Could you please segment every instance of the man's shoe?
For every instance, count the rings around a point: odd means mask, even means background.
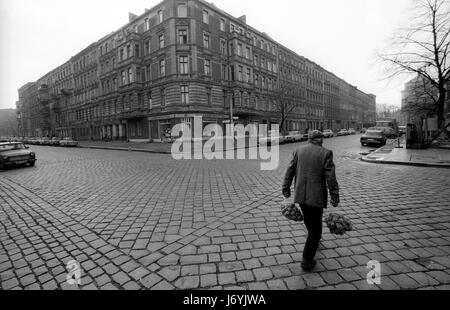
[[[306,271],[310,271],[315,267],[317,262],[314,259],[310,261],[303,260],[301,264],[302,269]]]

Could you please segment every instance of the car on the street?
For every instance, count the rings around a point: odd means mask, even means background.
[[[348,132],[350,136],[351,135],[355,135],[356,134],[356,130],[353,128],[349,128]]]
[[[53,137],[50,141],[50,145],[53,146],[59,146],[60,144],[60,140],[62,139],[55,137]]]
[[[340,136],[345,136],[349,134],[347,130],[346,129],[342,129],[338,131],[337,135]]]
[[[406,134],[407,131],[406,126],[399,126],[399,134],[402,135]]]
[[[36,157],[35,153],[29,150],[23,143],[19,142],[5,142],[0,144],[0,170],[3,170],[9,167],[29,164],[30,166],[34,166],[36,161]]]
[[[50,139],[47,137],[43,137],[38,139],[38,144],[41,145],[47,146],[50,145]]]
[[[386,145],[387,138],[384,132],[378,128],[374,127],[375,128],[369,128],[366,132],[360,139],[361,145],[364,146],[374,144],[382,146]]]
[[[334,132],[332,130],[328,129],[326,131],[325,129],[323,133],[325,138],[330,138],[334,137]]]
[[[65,137],[64,139],[59,141],[59,145],[65,147],[77,147],[79,142],[70,137]]]
[[[364,134],[367,130],[366,128],[362,128],[360,131],[360,133]]]
[[[266,136],[259,135],[258,140],[259,145],[271,145],[277,142],[280,146],[280,144],[285,144],[286,142],[286,137],[282,135],[277,131],[269,130]]]
[[[39,144],[39,140],[40,139],[33,137],[28,140],[28,144],[34,145],[38,145]]]
[[[288,143],[293,143],[302,141],[302,135],[297,131],[290,131],[285,137],[285,142]]]

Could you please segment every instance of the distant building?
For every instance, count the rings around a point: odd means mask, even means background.
[[[0,137],[6,137],[17,136],[18,134],[18,124],[16,110],[14,109],[0,109]]]
[[[247,25],[245,16],[236,19],[212,4],[199,0],[166,0],[139,16],[130,13],[130,22],[120,29],[94,43],[35,82],[24,85],[19,91],[19,108],[21,135],[30,136],[54,135],[59,136],[71,136],[81,139],[101,139],[106,137],[127,140],[159,141],[176,123],[192,124],[193,116],[202,116],[205,126],[210,123],[226,124],[233,116],[241,124],[280,124],[280,116],[276,108],[277,91],[284,85],[294,85],[293,99],[296,103],[296,108],[289,116],[287,123],[288,130],[359,128],[369,126],[375,123],[376,96],[363,92],[311,61],[299,55],[278,43],[266,34]]]

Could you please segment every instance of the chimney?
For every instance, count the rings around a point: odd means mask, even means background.
[[[242,16],[237,19],[239,20],[246,24],[246,15],[242,15]]]
[[[129,22],[131,22],[137,19],[139,17],[135,14],[131,13],[129,13]]]

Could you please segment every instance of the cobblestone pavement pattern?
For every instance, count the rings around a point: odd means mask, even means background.
[[[35,168],[20,168],[0,172],[0,289],[249,289],[253,290],[306,289],[450,289],[450,169],[377,165],[359,161],[357,153],[362,150],[356,136],[328,139],[325,145],[334,151],[338,178],[341,188],[342,203],[338,210],[353,221],[355,230],[342,237],[333,236],[325,229],[318,257],[318,267],[311,273],[304,273],[300,267],[305,236],[304,225],[290,222],[280,215],[280,183],[290,155],[298,144],[281,146],[281,166],[276,171],[262,172],[258,161],[175,161],[168,155],[99,150],[34,147],[39,160]],[[79,261],[82,269],[82,283],[79,287],[68,285],[66,264],[71,260]],[[366,280],[368,270],[366,264],[371,260],[381,261],[382,285],[369,286]]]

